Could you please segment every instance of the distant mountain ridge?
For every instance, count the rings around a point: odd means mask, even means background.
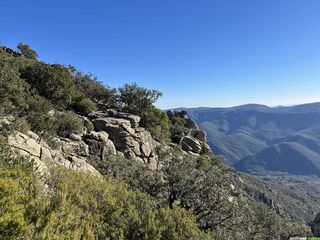
[[[254,104],[248,104],[234,107],[224,108],[178,108],[187,111],[189,116],[199,125],[199,127],[207,132],[208,142],[215,154],[220,155],[228,165],[234,165],[236,169],[242,171],[254,174],[286,173],[296,175],[315,175],[320,176],[320,102],[291,106],[268,107],[264,105]]]

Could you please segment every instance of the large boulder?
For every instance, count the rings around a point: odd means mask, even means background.
[[[103,131],[97,132],[93,131],[89,134],[87,134],[83,137],[86,139],[93,139],[97,141],[104,142],[108,141],[109,135],[107,132]]]
[[[65,158],[59,151],[53,151],[53,160],[52,162],[56,165],[62,166],[68,169],[77,170],[75,171],[80,171],[88,173],[99,176],[100,174],[95,168],[88,163],[86,162],[85,158],[77,156],[73,156],[71,155]]]
[[[24,134],[20,132],[15,132],[14,134],[9,136],[8,139],[8,145],[20,151],[20,152],[23,151],[34,157],[40,158],[41,151],[41,147],[37,141]]]
[[[99,132],[92,131],[91,133],[84,136],[85,138],[85,140],[89,146],[90,152],[91,154],[96,153],[101,154],[101,158],[106,155],[115,155],[117,151],[113,143],[109,138],[108,140],[109,134],[103,131]]]
[[[191,151],[195,153],[201,153],[202,148],[201,144],[198,140],[193,137],[189,136],[185,136],[181,139],[182,149],[186,151]]]
[[[141,152],[144,158],[145,157],[150,157],[155,151],[155,141],[152,137],[150,133],[151,132],[145,131],[140,131],[142,132],[138,132],[133,136],[139,141],[141,145]]]
[[[77,141],[74,141],[63,139],[62,144],[62,151],[67,155],[81,156],[88,157],[89,155],[89,147],[85,142],[81,141],[82,142]]]
[[[126,136],[128,137],[114,139],[113,142],[117,150],[121,151],[128,157],[140,156],[141,155],[140,146],[139,142],[135,140],[132,136]]]
[[[41,153],[40,160],[46,163],[50,163],[52,160],[52,155],[50,149],[47,148],[42,146],[41,149]]]
[[[94,167],[87,163],[85,159],[80,157],[72,156],[68,159],[70,163],[69,166],[69,168],[75,170],[90,173],[94,175],[95,175],[99,176],[100,174]]]
[[[110,109],[103,112],[94,112],[90,114],[90,117],[93,118],[101,118],[110,117],[124,119],[129,120],[132,126],[132,127],[136,127],[139,125],[141,118],[138,116],[132,114],[121,112],[111,109]]]

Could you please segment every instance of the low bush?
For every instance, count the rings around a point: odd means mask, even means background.
[[[79,118],[78,116],[71,112],[62,112],[56,114],[56,122],[55,122],[58,135],[63,137],[67,137],[71,134],[79,134],[82,132],[83,128],[82,122]]]
[[[76,112],[83,115],[87,115],[92,112],[97,110],[97,106],[96,105],[93,101],[88,98],[82,98],[82,99],[75,102],[72,107]]]

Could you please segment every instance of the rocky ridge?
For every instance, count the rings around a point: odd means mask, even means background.
[[[15,132],[8,137],[8,144],[20,153],[33,159],[38,172],[43,175],[49,172],[50,166],[57,165],[76,170],[90,173],[99,176],[99,172],[89,163],[93,161],[104,161],[110,156],[120,156],[142,162],[146,164],[152,169],[157,169],[161,167],[161,161],[159,158],[159,148],[169,150],[176,146],[173,144],[166,145],[155,140],[147,130],[139,125],[141,118],[138,116],[113,110],[104,111],[94,112],[88,115],[88,117],[78,116],[82,119],[83,125],[83,130],[81,134],[71,134],[67,137],[57,137],[53,139],[55,147],[50,147],[48,143],[38,135],[30,130],[27,133]],[[191,154],[195,155],[202,154],[211,154],[211,149],[206,143],[206,135],[204,131],[199,130],[196,124],[183,113],[176,112],[172,114],[183,116],[188,122],[190,129],[189,133],[182,137],[180,141],[182,150],[186,154]],[[93,130],[90,130],[88,126],[93,126]]]

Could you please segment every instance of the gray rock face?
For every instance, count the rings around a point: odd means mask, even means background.
[[[149,157],[154,153],[155,147],[155,142],[150,133],[151,132],[146,131],[142,131],[140,132],[139,132],[134,135],[141,143],[141,152],[144,157]]]
[[[107,118],[96,118],[98,119],[94,119],[92,122],[94,126],[96,131],[107,131],[108,133],[108,128],[111,126],[117,126],[119,127],[125,125],[130,127],[131,126],[130,121],[125,119]]]
[[[167,159],[176,145],[172,143],[172,146],[162,144],[153,139],[152,135],[144,128],[139,126],[140,121],[140,117],[130,114],[114,111],[116,110],[108,110],[104,112],[94,112],[89,114],[89,118],[83,117],[83,124],[91,122],[90,131],[87,131],[86,127],[81,135],[72,134],[67,138],[55,138],[56,145],[60,146],[55,149],[50,148],[47,143],[36,134],[30,131],[26,134],[17,132],[8,137],[8,142],[11,147],[17,150],[23,155],[31,157],[35,160],[37,168],[44,175],[52,165],[60,165],[70,169],[87,172],[91,174],[99,175],[99,173],[90,163],[94,164],[98,161],[105,161],[111,155],[116,155],[120,157],[130,158],[147,164],[150,169],[159,169]],[[183,154],[191,154],[195,156],[202,153],[211,153],[211,149],[206,143],[206,135],[204,131],[198,130],[197,126],[188,118],[186,112],[174,113],[187,120],[187,122],[192,128],[187,136],[183,136],[180,142],[183,150]]]
[[[8,139],[8,144],[12,147],[18,149],[16,150],[24,151],[28,154],[35,157],[40,158],[41,150],[41,148],[37,141],[32,138],[31,138],[28,136],[19,132],[15,132],[14,134],[9,136]]]
[[[81,141],[82,142],[76,141],[69,141],[64,139],[62,142],[62,151],[67,154],[71,155],[78,156],[88,157],[89,155],[89,149],[88,145]]]
[[[81,141],[82,139],[80,135],[74,134],[70,134],[69,138],[72,140],[77,141]]]
[[[121,152],[125,157],[130,158],[157,158],[156,149],[156,143],[149,132],[143,128],[139,126],[140,117],[130,114],[114,111],[116,110],[108,110],[104,112],[94,112],[89,115],[94,126],[96,131],[103,131],[108,133],[110,139],[115,147],[116,151]]]
[[[49,149],[45,147],[41,147],[41,153],[40,160],[46,163],[48,163],[52,161],[52,155],[50,149]]]
[[[100,111],[101,112],[94,112],[89,114],[90,117],[93,118],[113,118],[124,119],[129,120],[133,128],[134,127],[138,127],[139,124],[141,119],[139,116],[134,115],[127,113],[119,112],[115,110],[111,109],[104,112]]]
[[[16,132],[8,137],[8,144],[11,148],[15,150],[20,154],[24,156],[29,157],[34,160],[35,166],[35,172],[39,174],[42,178],[43,177],[50,175],[49,170],[50,166],[55,165],[60,165],[66,167],[70,169],[92,173],[97,175],[100,173],[89,164],[84,159],[89,156],[89,146],[82,141],[73,141],[70,139],[57,139],[61,146],[60,149],[54,150],[52,149],[36,134],[34,132],[28,131],[27,135],[19,132]]]
[[[181,143],[182,147],[183,150],[191,153],[198,154],[205,154],[209,155],[212,154],[211,148],[210,147],[206,142],[206,132],[199,130],[199,129],[196,123],[189,118],[188,119],[187,112],[185,111],[181,111],[169,110],[168,112],[167,110],[167,115],[171,120],[174,118],[182,118],[185,123],[184,127],[187,128],[187,132],[189,129],[189,133],[185,133],[181,136],[178,136],[176,141]]]
[[[85,138],[92,139],[99,141],[106,142],[108,140],[109,136],[109,134],[104,131],[98,132],[93,131],[89,134],[85,135]]]
[[[201,153],[202,147],[200,142],[196,139],[190,136],[184,136],[181,140],[181,142],[183,150],[187,151],[191,151],[195,153]]]

